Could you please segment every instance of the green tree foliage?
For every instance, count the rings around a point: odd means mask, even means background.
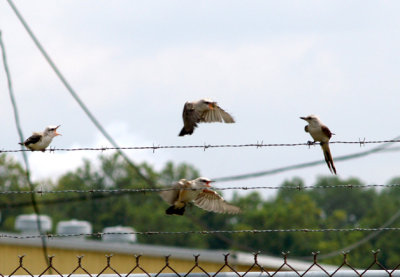
[[[223,215],[206,212],[191,205],[187,209],[185,216],[166,216],[165,209],[169,206],[162,201],[157,193],[100,193],[80,194],[76,193],[60,194],[46,194],[38,197],[42,213],[51,216],[55,224],[60,221],[73,219],[86,220],[92,223],[94,232],[101,232],[105,227],[119,225],[130,226],[139,231],[172,231],[211,230],[328,229],[361,227],[366,228],[379,227],[392,218],[391,226],[398,226],[400,215],[400,189],[396,187],[389,187],[379,190],[355,187],[364,183],[354,178],[343,180],[336,177],[321,177],[317,181],[313,189],[306,188],[302,180],[297,178],[284,182],[273,199],[264,199],[260,193],[254,191],[244,195],[235,192],[231,201],[242,208],[243,213],[236,215]],[[309,257],[312,251],[321,251],[321,255],[331,253],[355,244],[357,247],[351,252],[351,262],[359,267],[367,266],[371,263],[370,250],[381,248],[380,260],[385,266],[392,267],[396,266],[400,257],[400,246],[396,243],[399,231],[388,231],[380,233],[363,243],[362,239],[372,233],[364,232],[279,232],[202,235],[191,234],[166,236],[162,235],[138,236],[139,243],[215,249],[235,249],[245,251],[260,251],[266,254],[279,255],[283,251],[290,251],[293,257]],[[182,178],[192,179],[201,175],[192,165],[168,163],[158,172],[145,163],[139,165],[140,171],[150,178],[146,182],[125,161],[116,155],[100,156],[98,162],[84,161],[82,166],[61,176],[51,187],[55,190],[86,190],[148,188],[148,182],[157,187],[169,185]],[[8,156],[0,155],[0,190],[28,190],[23,167]],[[0,195],[2,218],[0,228],[4,231],[13,231],[15,217],[22,213],[32,213],[31,206],[12,207],[17,203],[29,203],[29,195]],[[341,263],[342,259],[339,254],[320,260],[326,263]],[[400,184],[400,178],[394,178],[387,184]]]

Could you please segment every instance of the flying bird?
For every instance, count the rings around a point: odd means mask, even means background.
[[[329,145],[329,141],[332,136],[332,134],[328,127],[322,123],[318,117],[314,115],[310,115],[306,117],[299,117],[309,123],[305,127],[305,131],[311,135],[315,143],[316,141],[320,142],[321,147],[323,151],[325,160],[329,169],[333,174],[337,174],[336,170],[330,150]]]
[[[186,102],[184,106],[183,113],[183,118],[184,126],[178,136],[191,135],[199,122],[218,122],[233,123],[235,122],[233,118],[229,113],[225,112],[222,108],[218,106],[217,102],[215,102],[209,99],[202,99],[197,101],[191,102]]]
[[[166,211],[166,214],[170,215],[174,214],[179,215],[183,215],[185,211],[185,208],[189,202],[193,202],[198,207],[207,211],[218,213],[223,213],[236,214],[241,212],[240,208],[228,203],[216,192],[210,189],[212,180],[204,177],[200,177],[190,181],[182,179],[173,185],[170,190],[161,191],[160,195],[164,201],[171,205]]]
[[[44,152],[51,142],[53,138],[62,134],[58,133],[57,134],[57,129],[62,125],[57,125],[59,126],[47,126],[43,132],[33,132],[33,134],[22,143],[18,144],[23,145],[29,149],[33,151],[42,151]]]

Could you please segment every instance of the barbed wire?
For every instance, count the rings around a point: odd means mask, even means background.
[[[175,188],[171,187],[169,188],[139,188],[117,189],[101,189],[79,190],[47,190],[21,191],[0,191],[0,195],[15,194],[48,194],[71,193],[87,193],[91,194],[96,193],[156,193],[164,191],[191,190],[191,191],[198,190],[203,190],[203,188]],[[336,188],[345,189],[376,188],[400,187],[400,184],[389,184],[383,185],[377,184],[361,185],[357,185],[349,184],[347,185],[337,185],[307,186],[278,186],[280,187],[272,186],[256,186],[248,187],[244,186],[230,187],[218,188],[214,187],[210,188],[217,191],[232,190],[259,190],[263,189],[280,190],[293,190],[316,189],[332,189]]]
[[[163,145],[141,146],[113,147],[90,147],[68,148],[49,148],[44,150],[44,152],[68,151],[101,151],[103,152],[109,150],[151,150],[154,152],[159,149],[202,149],[204,150],[214,148],[246,148],[253,147],[257,148],[270,147],[287,147],[306,146],[311,147],[309,146],[320,145],[320,142],[313,142],[309,141],[304,143],[270,143],[266,144],[262,143],[236,144],[214,144],[192,145]],[[393,140],[374,140],[368,141],[364,140],[354,141],[333,141],[329,144],[358,144],[361,146],[367,144],[399,143],[400,141],[399,139]],[[33,150],[25,149],[1,149],[0,153],[30,152]]]
[[[371,228],[364,228],[359,227],[355,228],[337,228],[315,229],[306,228],[288,229],[257,229],[235,230],[199,230],[177,231],[145,231],[123,232],[106,232],[88,233],[66,234],[37,234],[22,235],[4,234],[0,234],[0,238],[21,239],[49,238],[57,238],[80,237],[84,236],[87,237],[95,237],[99,238],[105,235],[144,235],[148,236],[153,235],[177,235],[196,234],[201,235],[224,234],[251,233],[251,234],[268,233],[291,233],[295,232],[310,233],[333,232],[355,232],[388,231],[400,231],[400,227]]]

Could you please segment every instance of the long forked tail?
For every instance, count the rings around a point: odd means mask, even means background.
[[[321,145],[324,155],[325,160],[329,169],[331,172],[331,173],[336,175],[336,169],[333,160],[330,150],[329,145],[329,143],[321,143]]]

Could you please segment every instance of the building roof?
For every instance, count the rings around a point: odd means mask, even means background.
[[[135,254],[154,257],[161,257],[170,256],[175,259],[192,260],[194,255],[200,255],[200,260],[205,262],[222,263],[224,260],[224,254],[230,253],[228,260],[230,265],[250,265],[254,264],[254,254],[244,252],[228,250],[209,250],[188,248],[168,246],[123,242],[114,242],[95,240],[91,240],[79,238],[56,238],[47,238],[47,243],[48,247],[61,249],[82,250],[118,254]],[[18,239],[7,237],[1,237],[1,235],[14,236],[20,234],[8,233],[0,233],[0,244],[24,246],[41,247],[41,238]],[[284,261],[282,257],[277,257],[259,254],[257,257],[258,264],[266,268],[278,268],[282,265]],[[304,261],[288,258],[288,263],[297,270],[306,270],[312,265],[312,261]],[[328,265],[322,265],[328,270],[332,267]]]

